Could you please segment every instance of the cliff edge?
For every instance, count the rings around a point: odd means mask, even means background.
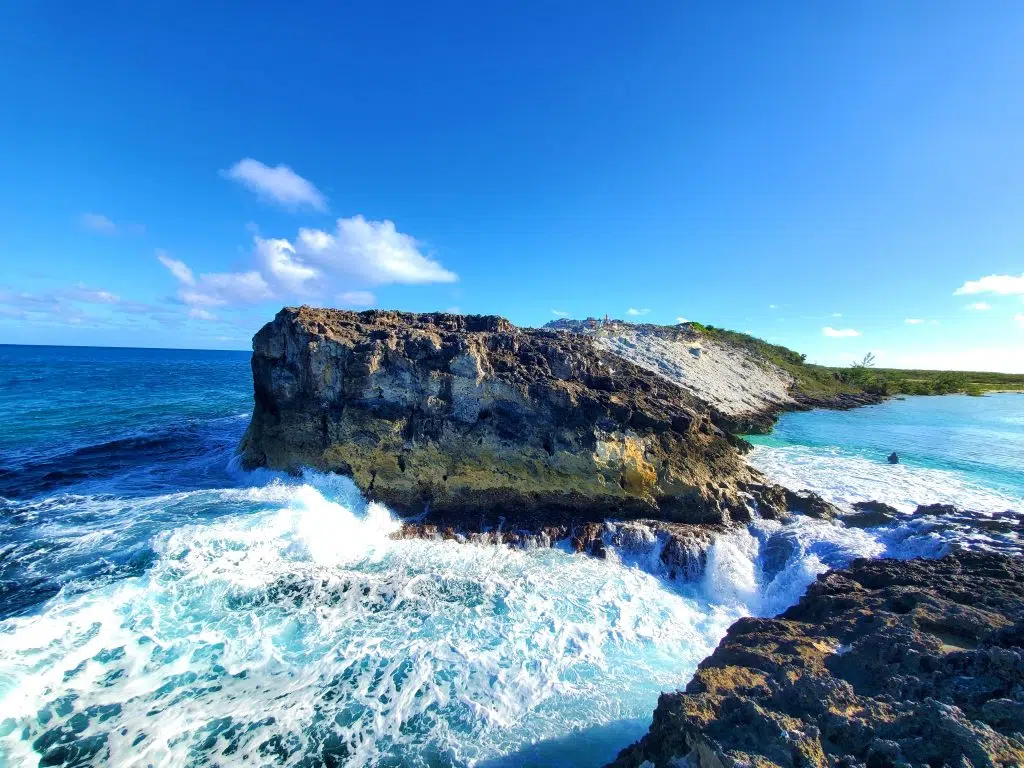
[[[588,336],[518,328],[501,317],[376,311],[356,312],[302,307],[284,309],[254,337],[252,364],[256,408],[241,447],[243,466],[294,471],[304,466],[350,475],[365,494],[406,515],[427,512],[433,521],[448,521],[476,528],[504,519],[544,524],[567,520],[579,521],[642,517],[688,523],[724,523],[749,517],[751,503],[766,510],[776,496],[741,459],[737,441],[715,424],[708,406],[670,381],[628,361],[601,351]]]

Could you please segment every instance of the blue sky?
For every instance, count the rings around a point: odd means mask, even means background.
[[[1017,2],[715,3],[711,2],[485,3],[65,3],[13,0],[0,8],[0,95],[6,108],[0,134],[0,342],[246,348],[253,333],[282,305],[300,303],[503,314],[521,325],[539,325],[565,312],[672,324],[682,317],[749,332],[801,350],[817,361],[841,364],[872,350],[883,365],[1024,370],[1024,6]]]

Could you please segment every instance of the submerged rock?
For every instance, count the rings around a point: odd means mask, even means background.
[[[519,329],[501,317],[368,311],[360,313],[304,307],[284,309],[254,337],[252,364],[256,407],[241,447],[243,466],[295,471],[304,466],[351,475],[362,492],[405,515],[429,512],[429,522],[485,530],[504,518],[533,529],[571,522],[640,517],[704,524],[750,519],[749,506],[757,502],[757,473],[743,464],[736,440],[714,424],[707,406],[680,387],[623,359],[600,352],[589,337],[550,331]]]
[[[842,521],[848,526],[860,528],[876,527],[890,524],[899,517],[899,512],[895,507],[876,500],[855,502],[852,506],[856,512],[842,516]]]
[[[798,604],[774,619],[744,618],[735,623],[712,656],[702,662],[685,691],[661,695],[648,736],[619,754],[614,766],[687,764],[704,768],[732,766],[829,768],[843,766],[1024,766],[1024,564],[1018,558],[965,552],[938,560],[857,560],[847,569],[822,575]]]
[[[841,514],[841,510],[835,505],[827,501],[818,494],[808,490],[794,491],[783,489],[787,509],[792,512],[796,512],[811,517],[824,520],[832,520]]]

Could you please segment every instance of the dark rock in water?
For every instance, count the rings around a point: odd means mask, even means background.
[[[893,451],[888,457],[888,463],[893,464],[899,464],[899,457],[897,453]]]
[[[783,488],[787,510],[819,519],[830,520],[841,514],[841,509],[827,501],[817,494],[806,489],[795,492]]]
[[[852,505],[857,513],[844,515],[840,519],[848,526],[862,528],[870,528],[890,524],[899,517],[899,512],[896,508],[879,501],[868,501],[856,502]]]
[[[706,405],[673,383],[622,359],[599,352],[590,338],[565,332],[519,329],[501,317],[371,311],[359,313],[303,307],[284,309],[254,337],[252,364],[256,408],[241,447],[243,465],[293,471],[305,466],[351,475],[362,492],[404,514],[429,512],[430,523],[482,531],[507,518],[536,531],[547,525],[643,517],[698,524],[720,524],[749,517],[760,475],[743,463],[735,439],[714,424]]]
[[[955,506],[950,504],[942,504],[941,503],[926,505],[919,505],[913,514],[915,516],[956,516],[961,513],[961,510]]]
[[[567,542],[574,552],[601,558],[607,557],[608,547],[614,547],[620,556],[642,563],[652,571],[668,578],[694,582],[704,574],[709,549],[716,535],[725,529],[717,526],[683,524],[649,519],[627,521],[588,522],[575,525],[549,525],[534,529],[500,528],[486,530],[429,523],[406,523],[392,537],[397,539],[418,538],[437,540],[451,540],[475,544],[502,545],[526,549],[553,546]]]
[[[661,695],[648,736],[619,754],[614,766],[675,765],[685,758],[698,767],[813,768],[867,766],[1024,766],[1024,564],[1019,558],[988,554],[963,553],[932,561],[857,560],[847,569],[822,575],[797,605],[774,619],[742,619],[735,623],[712,656],[703,662],[685,691]]]

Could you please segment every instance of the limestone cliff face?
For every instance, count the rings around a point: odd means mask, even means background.
[[[370,311],[359,313],[303,307],[284,309],[255,336],[253,344],[254,414],[241,448],[244,465],[293,471],[305,466],[348,474],[366,494],[407,515],[428,510],[432,519],[472,524],[502,517],[548,523],[558,520],[596,520],[611,516],[655,518],[694,523],[721,523],[745,518],[758,487],[756,474],[744,465],[731,438],[712,423],[707,407],[673,384],[620,358],[600,353],[587,337],[518,328],[500,317]]]

